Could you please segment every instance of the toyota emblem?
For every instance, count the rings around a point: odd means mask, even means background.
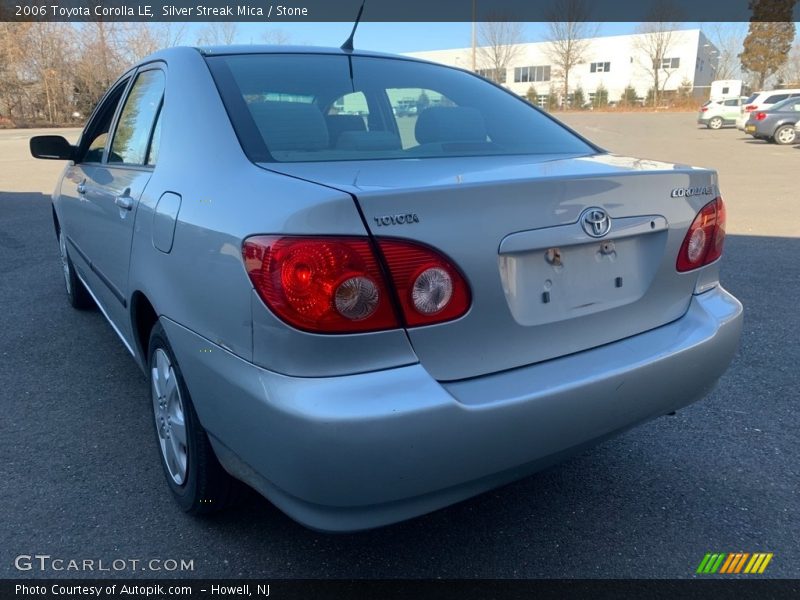
[[[607,212],[601,208],[593,207],[584,211],[581,216],[580,220],[582,227],[587,234],[592,237],[599,238],[605,236],[611,230],[611,219]]]

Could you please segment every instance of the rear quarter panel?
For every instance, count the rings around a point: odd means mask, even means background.
[[[247,360],[253,360],[252,311],[252,286],[243,266],[241,247],[243,238],[258,233],[307,233],[316,231],[337,234],[364,234],[363,224],[348,194],[260,169],[246,160],[202,56],[196,50],[176,49],[155,56],[167,63],[168,77],[163,113],[161,146],[157,166],[140,202],[136,218],[129,283],[130,294],[142,292],[153,305],[157,313],[169,318]],[[171,252],[165,254],[153,245],[153,216],[158,199],[167,191],[182,196]]]

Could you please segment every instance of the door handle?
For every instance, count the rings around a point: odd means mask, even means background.
[[[132,197],[126,195],[122,195],[115,198],[115,204],[120,208],[126,210],[131,210],[134,202]]]
[[[82,195],[86,193],[86,187],[85,183],[85,179],[79,183],[76,188],[77,192]]]

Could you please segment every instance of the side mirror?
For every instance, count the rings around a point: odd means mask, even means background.
[[[64,137],[52,135],[43,135],[30,138],[30,151],[33,157],[42,159],[65,160],[72,160],[75,152],[75,147],[70,144]]]

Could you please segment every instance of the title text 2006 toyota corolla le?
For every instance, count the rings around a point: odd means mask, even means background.
[[[154,55],[123,75],[101,101],[75,147],[57,136],[32,139],[34,156],[70,160],[53,196],[53,213],[69,300],[78,309],[96,303],[149,377],[158,443],[169,486],[183,509],[197,514],[224,506],[234,478],[245,481],[303,524],[325,530],[351,530],[387,524],[439,508],[525,475],[639,422],[669,413],[706,395],[730,363],[740,338],[742,307],[717,281],[725,231],[725,210],[714,171],[611,155],[503,89],[467,72],[410,59],[341,50],[230,47],[222,49],[171,49]]]

